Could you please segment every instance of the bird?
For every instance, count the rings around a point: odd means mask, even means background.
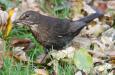
[[[21,23],[29,27],[31,32],[35,38],[44,48],[46,53],[48,53],[51,49],[58,50],[56,51],[66,48],[67,44],[68,44],[72,41],[74,37],[78,35],[83,28],[88,25],[88,23],[92,21],[92,20],[101,16],[103,16],[103,13],[97,12],[87,16],[83,18],[81,18],[78,20],[72,21],[74,20],[66,19],[62,19],[48,16],[40,14],[41,13],[34,11],[30,10],[25,12],[13,23]]]

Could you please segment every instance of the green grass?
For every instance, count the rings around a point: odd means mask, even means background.
[[[70,64],[64,64],[64,66],[59,65],[58,68],[58,74],[61,75],[74,75],[74,66]]]
[[[21,62],[14,64],[13,63],[12,59],[8,58],[5,58],[4,61],[3,69],[1,70],[0,71],[0,75],[29,75],[33,73],[33,71],[30,67],[28,63],[28,65],[25,65]]]
[[[55,16],[59,18],[63,18],[61,19],[66,18],[70,17],[69,16],[70,11],[69,8],[68,4],[66,4],[67,2],[67,0],[47,0],[49,1],[43,0],[39,0],[41,9],[42,9],[42,11],[49,13],[51,15]],[[52,4],[52,5],[51,6],[51,4]]]
[[[22,39],[27,38],[28,38],[32,40],[32,41],[35,45],[35,48],[31,49],[28,53],[27,51],[28,57],[30,57],[31,61],[26,64],[22,62],[21,61],[14,64],[13,61],[14,61],[13,57],[12,60],[10,57],[4,58],[3,56],[4,62],[3,68],[0,70],[0,75],[18,75],[16,74],[21,75],[30,75],[34,72],[32,66],[33,65],[32,61],[34,61],[34,60],[39,54],[44,52],[42,47],[41,46],[35,39],[32,35],[30,31],[29,31],[27,27],[19,26],[15,26],[11,32],[9,36],[6,40],[4,49],[7,53],[7,50],[13,50],[11,49],[10,48],[10,44],[12,39],[16,37],[17,38],[24,38]]]

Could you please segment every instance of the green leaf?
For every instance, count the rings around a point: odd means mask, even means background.
[[[79,49],[81,50],[75,52],[74,59],[74,63],[78,69],[82,70],[86,72],[89,72],[90,70],[93,66],[93,61],[92,57],[88,54],[87,50],[82,48],[83,49]]]

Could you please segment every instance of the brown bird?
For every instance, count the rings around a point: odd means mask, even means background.
[[[103,15],[102,13],[98,13],[98,12],[85,17],[78,20],[74,21],[67,19],[63,19],[55,18],[43,15],[37,12],[33,11],[27,11],[21,15],[19,19],[14,22],[17,23],[22,23],[28,26],[29,26],[30,29],[33,35],[37,40],[46,50],[46,52],[53,48],[53,49],[60,50],[64,48],[74,37],[78,35],[83,28],[88,25],[88,23],[92,21],[94,19],[99,17]]]

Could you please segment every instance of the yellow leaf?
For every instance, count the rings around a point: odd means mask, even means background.
[[[13,15],[15,11],[15,8],[11,8],[8,12],[8,18],[6,28],[4,33],[3,34],[3,38],[6,39],[6,38],[10,32],[12,28],[12,22],[11,18]]]

